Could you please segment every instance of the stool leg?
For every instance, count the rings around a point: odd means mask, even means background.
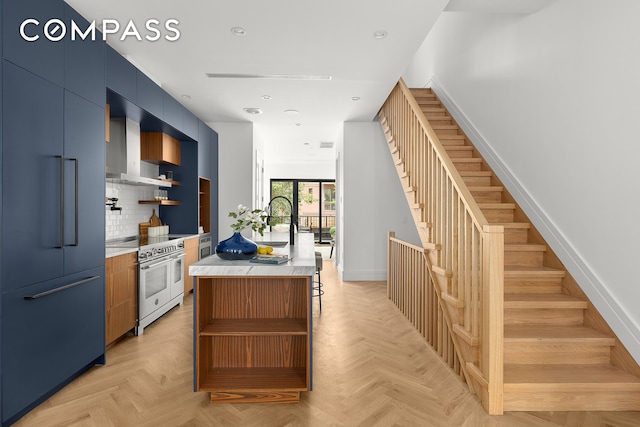
[[[318,288],[319,308],[321,312],[322,310],[322,292],[323,294],[321,278],[320,274],[320,270],[317,271],[318,279]]]

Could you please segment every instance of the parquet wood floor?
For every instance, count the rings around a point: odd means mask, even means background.
[[[640,427],[640,412],[512,412],[502,416],[489,416],[459,378],[446,366],[387,298],[385,282],[341,282],[332,261],[325,261],[323,272],[324,294],[322,314],[314,304],[314,342],[313,391],[302,394],[300,403],[287,405],[237,404],[211,405],[207,393],[193,393],[192,348],[192,296],[187,297],[184,305],[173,310],[146,329],[141,337],[130,336],[110,349],[107,354],[107,365],[90,370],[21,419],[15,426],[97,426],[179,426],[190,427],[209,426],[246,427],[319,426],[371,427],[394,426],[488,426],[523,427],[527,426]]]

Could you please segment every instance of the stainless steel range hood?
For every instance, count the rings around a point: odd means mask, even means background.
[[[171,187],[170,183],[165,181],[141,175],[140,144],[140,124],[128,118],[110,118],[110,140],[107,144],[107,169],[106,178],[108,182],[122,183],[134,185],[141,185],[163,187]]]

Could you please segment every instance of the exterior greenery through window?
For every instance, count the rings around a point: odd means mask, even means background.
[[[298,228],[300,232],[313,232],[317,242],[328,243],[331,239],[330,228],[335,226],[335,212],[336,204],[335,180],[291,180],[271,180],[271,199],[277,196],[283,196],[292,201],[294,209],[294,215],[298,221]],[[273,200],[271,208],[271,220],[272,232],[278,224],[289,224],[291,215],[290,208],[287,202],[281,199]]]

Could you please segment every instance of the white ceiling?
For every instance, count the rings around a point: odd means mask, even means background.
[[[205,122],[254,122],[254,131],[266,144],[265,160],[274,155],[285,161],[334,160],[333,150],[317,148],[321,141],[334,142],[341,136],[343,121],[371,121],[449,0],[403,0],[395,2],[379,0],[183,0],[65,0],[81,14],[98,25],[105,19],[116,19],[121,25],[121,32],[108,36],[107,42]],[[151,17],[163,22],[169,18],[177,19],[180,38],[174,42],[145,40],[145,22]],[[208,78],[205,73],[231,73],[271,75],[313,75],[332,76],[330,81],[260,79]],[[123,30],[132,19],[144,40],[139,42],[133,35],[120,42]],[[242,27],[247,31],[244,37],[234,36],[231,27]],[[262,115],[248,115],[243,108],[261,108]],[[389,35],[383,39],[374,39],[374,31],[385,30]],[[287,109],[298,110],[297,115],[285,114]],[[272,100],[262,100],[262,95],[270,95]]]

